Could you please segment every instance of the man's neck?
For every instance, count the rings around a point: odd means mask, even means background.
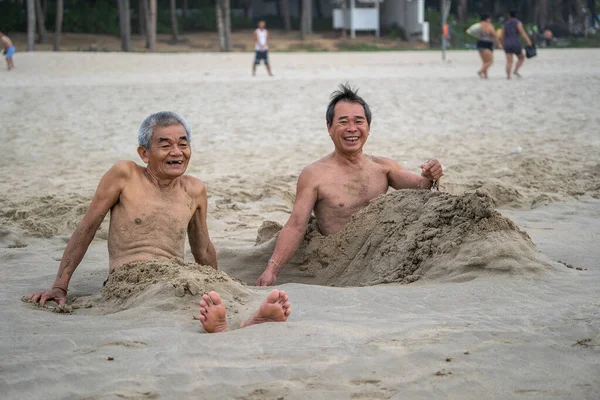
[[[159,189],[167,189],[171,188],[174,184],[180,177],[172,178],[174,179],[168,178],[160,178],[148,168],[146,166],[144,174],[149,181]]]
[[[336,150],[333,155],[334,160],[340,165],[357,166],[363,163],[364,159],[365,159],[365,155],[362,150],[355,153],[343,153]]]

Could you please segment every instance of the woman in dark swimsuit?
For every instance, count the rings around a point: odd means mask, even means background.
[[[493,51],[494,43],[498,43],[500,48],[501,48],[495,29],[491,22],[491,18],[489,14],[482,14],[480,23],[481,31],[479,39],[477,42],[477,48],[482,61],[482,66],[478,73],[481,78],[488,79],[488,74],[487,72],[493,63]]]
[[[507,79],[511,79],[511,73],[513,62],[513,56],[516,55],[518,60],[514,70],[514,76],[521,77],[518,72],[524,62],[525,58],[522,51],[521,36],[527,43],[530,47],[532,44],[530,39],[524,30],[522,23],[517,18],[516,11],[510,11],[510,18],[504,23],[503,34],[504,50],[506,54],[506,69]]]

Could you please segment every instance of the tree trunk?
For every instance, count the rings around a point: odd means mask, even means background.
[[[302,0],[301,26],[301,39],[303,40],[307,38],[311,34],[310,29],[310,9],[312,5],[312,0]]]
[[[184,19],[187,19],[189,16],[189,0],[183,0],[183,15]]]
[[[47,43],[48,41],[47,31],[45,27],[45,14],[41,4],[41,0],[35,0],[35,4],[36,16],[37,23],[39,36],[39,43]]]
[[[291,22],[289,6],[289,0],[280,0],[280,8],[281,12],[284,22],[285,29],[286,31],[290,31],[292,27],[291,26]]]
[[[27,51],[34,51],[35,39],[36,22],[35,7],[35,0],[27,0],[27,14],[28,18],[27,29]]]
[[[224,24],[223,11],[221,5],[221,0],[216,0],[215,5],[216,19],[220,50],[224,52],[226,47],[225,30]]]
[[[317,18],[321,19],[323,18],[322,5],[322,0],[315,0],[315,6],[317,13]]]
[[[341,6],[343,23],[342,32],[342,38],[347,38],[347,32],[345,28],[345,17],[347,10],[347,0],[341,0]]]
[[[548,12],[548,0],[539,0],[537,10],[536,17],[538,28],[541,30],[545,29],[547,25],[548,19],[547,20]]]
[[[130,0],[118,0],[120,29],[121,45],[122,51],[130,52],[132,50],[131,43],[131,34],[130,11]]]
[[[226,52],[230,52],[232,47],[231,38],[231,29],[230,6],[230,0],[217,0],[215,5],[216,11],[217,25],[219,38],[219,42],[221,51]]]
[[[57,0],[56,5],[56,20],[55,27],[54,42],[53,51],[60,51],[60,45],[62,29],[63,19],[63,12],[64,8],[63,4],[63,0]]]
[[[147,46],[150,52],[156,52],[157,20],[157,0],[144,0],[149,2],[146,4],[147,24]]]
[[[138,0],[138,33],[143,36],[147,38],[147,21],[146,0]],[[146,44],[148,45],[148,41]],[[146,48],[148,47],[147,45]]]
[[[225,25],[226,50],[226,51],[231,52],[232,50],[231,26],[231,15],[230,0],[223,0],[224,7]]]
[[[175,43],[176,42],[180,40],[178,32],[178,25],[176,11],[176,0],[170,0],[170,16],[172,32],[172,39]]]
[[[458,19],[460,22],[464,22],[467,20],[468,14],[468,0],[458,0],[457,5],[457,13]]]

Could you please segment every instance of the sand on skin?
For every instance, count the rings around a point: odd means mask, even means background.
[[[436,53],[344,54],[274,54],[275,79],[249,78],[248,54],[221,55],[21,54],[12,78],[0,80],[0,108],[7,151],[0,162],[1,273],[0,306],[3,321],[0,391],[9,398],[38,397],[41,393],[55,397],[113,397],[296,398],[390,398],[401,395],[416,398],[480,398],[491,393],[498,398],[592,398],[598,390],[600,329],[598,321],[598,251],[591,238],[597,237],[600,177],[597,129],[600,119],[596,109],[599,51],[549,51],[525,67],[526,80],[505,83],[499,64],[490,71],[494,79],[482,85],[475,77],[476,53],[452,53],[453,64],[442,66]],[[269,256],[255,244],[257,230],[265,219],[284,223],[292,206],[295,181],[302,166],[331,150],[323,120],[327,95],[342,78],[358,85],[375,110],[368,152],[392,157],[414,171],[424,159],[439,157],[445,167],[444,189],[455,195],[478,190],[497,207],[511,207],[510,215],[543,251],[539,255],[525,238],[520,254],[534,254],[550,265],[540,273],[476,274],[468,282],[442,282],[448,274],[403,285],[345,288],[292,284],[282,285],[293,301],[293,316],[287,323],[256,326],[219,336],[201,335],[190,291],[183,298],[163,293],[99,317],[99,307],[77,309],[73,315],[46,314],[18,301],[24,293],[50,285],[66,240],[84,210],[103,171],[118,159],[135,159],[135,131],[146,113],[171,108],[186,116],[194,128],[193,154],[190,172],[208,183],[210,227],[223,269],[234,277],[245,268],[234,257],[252,260]],[[106,220],[71,285],[72,296],[97,296],[107,272]],[[245,305],[227,298],[234,318],[243,318],[267,292],[235,284]],[[560,259],[588,270],[577,271],[555,264]]]

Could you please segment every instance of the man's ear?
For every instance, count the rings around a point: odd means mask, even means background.
[[[143,162],[147,164],[149,160],[149,154],[148,156],[149,151],[145,148],[142,146],[138,146],[137,151],[140,157],[143,161]]]
[[[331,126],[327,121],[326,123],[327,131],[328,131],[330,138],[331,136]]]

